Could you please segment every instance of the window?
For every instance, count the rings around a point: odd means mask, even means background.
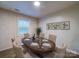
[[[18,20],[18,34],[23,34],[28,33],[29,29],[29,22],[25,20]]]

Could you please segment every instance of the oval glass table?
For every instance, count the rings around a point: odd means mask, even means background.
[[[35,40],[34,41],[31,39],[24,39],[23,42],[23,44],[35,54],[40,57],[43,57],[43,54],[47,54],[55,50],[55,43],[50,40],[43,39]]]

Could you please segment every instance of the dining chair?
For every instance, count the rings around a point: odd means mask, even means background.
[[[56,43],[56,35],[52,34],[49,34],[49,40],[50,40],[55,43]]]
[[[17,57],[21,58],[25,57],[23,56],[23,52],[21,48],[23,48],[18,44],[17,39],[12,39],[14,38],[11,39],[12,41],[13,50],[15,54],[15,58],[19,58]]]
[[[29,33],[25,33],[24,36],[24,38],[29,38],[30,37]]]
[[[53,43],[54,43],[53,47],[54,45],[54,53],[56,50],[56,35],[52,34],[49,34],[49,40]]]
[[[40,38],[45,38],[45,34],[44,33],[40,33]]]

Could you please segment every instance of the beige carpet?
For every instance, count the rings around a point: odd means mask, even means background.
[[[22,49],[20,48],[16,48],[18,47],[10,49],[0,52],[0,58],[40,58],[38,56],[33,53],[31,53],[33,52],[28,49],[23,47]],[[69,52],[63,52],[65,51],[57,48],[56,51],[52,52],[48,54],[43,55],[44,58],[78,58],[79,56],[79,55],[74,54]],[[23,51],[26,51],[24,54]]]

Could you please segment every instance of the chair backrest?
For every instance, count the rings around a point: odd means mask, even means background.
[[[44,33],[40,33],[40,37],[43,38],[45,38],[45,34]]]
[[[29,38],[30,37],[29,33],[25,33],[24,36],[25,38]]]
[[[18,41],[18,37],[16,38],[12,38],[11,41],[12,39],[13,50],[15,54],[15,58],[23,58],[23,56],[24,58],[22,49],[21,45],[19,45]]]
[[[49,34],[49,40],[54,41],[52,42],[56,43],[56,36],[53,34]]]

